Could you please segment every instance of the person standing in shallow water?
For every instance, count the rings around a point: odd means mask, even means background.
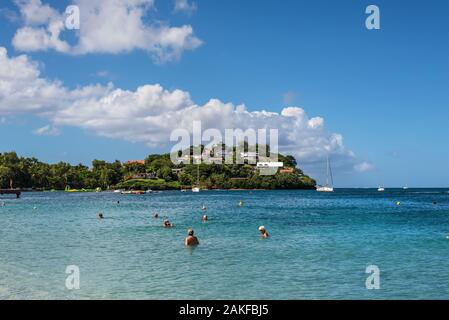
[[[266,230],[267,229],[263,226],[260,226],[259,228],[259,232],[260,232],[263,238],[269,238],[270,236]]]
[[[199,245],[199,241],[197,237],[195,236],[194,235],[194,231],[193,229],[189,229],[188,231],[188,235],[185,240],[185,246],[195,246]]]

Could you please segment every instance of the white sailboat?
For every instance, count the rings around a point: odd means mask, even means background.
[[[327,157],[327,170],[326,185],[322,186],[317,186],[316,190],[319,192],[332,192],[334,191],[333,184],[333,180],[332,169],[331,169],[329,157]],[[330,179],[330,184],[329,182]]]
[[[196,187],[192,187],[192,192],[199,193],[200,191],[199,175],[199,164],[198,162],[197,171],[197,185]]]
[[[379,186],[378,191],[379,192],[384,192],[385,191],[385,187],[382,185],[383,186]]]

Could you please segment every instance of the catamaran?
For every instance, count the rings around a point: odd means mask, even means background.
[[[327,155],[327,170],[326,185],[322,186],[317,186],[316,190],[319,192],[332,192],[334,191],[333,184],[333,180],[332,169],[331,169],[329,157]],[[330,179],[330,184],[329,182]]]

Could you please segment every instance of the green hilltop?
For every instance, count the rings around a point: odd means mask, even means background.
[[[199,183],[199,187],[210,189],[311,189],[315,188],[316,182],[299,169],[293,156],[278,155],[278,161],[283,163],[283,167],[275,175],[269,176],[261,175],[255,163],[250,164],[245,160],[243,164],[194,164],[192,160],[175,164],[171,161],[170,154],[151,154],[145,160],[121,162],[120,161],[108,162],[100,160],[93,160],[90,168],[82,164],[74,165],[63,162],[49,164],[42,162],[35,158],[20,157],[14,152],[8,153],[0,153],[0,188],[14,188],[44,190],[63,190],[68,188],[74,190],[116,189],[153,190],[174,190],[191,187]]]

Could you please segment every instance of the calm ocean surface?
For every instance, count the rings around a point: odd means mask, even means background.
[[[341,189],[330,195],[312,191],[207,191],[198,194],[175,192],[134,196],[109,193],[26,193],[18,200],[4,196],[0,198],[6,205],[0,208],[0,299],[274,299],[434,299],[449,299],[449,189],[391,189],[382,194],[373,189]],[[81,290],[70,291],[65,288],[66,270],[67,265],[80,266]],[[381,290],[365,289],[366,269],[370,264],[380,267]],[[197,249],[187,249],[182,245],[188,227],[193,227],[201,243]],[[162,220],[152,218],[154,211],[168,217],[176,226],[172,229],[161,228]],[[265,225],[272,237],[263,241],[258,235],[259,225]],[[209,223],[202,223],[202,203],[208,206]],[[104,212],[105,220],[97,219],[98,212]],[[244,201],[244,207],[238,206],[240,200]]]

